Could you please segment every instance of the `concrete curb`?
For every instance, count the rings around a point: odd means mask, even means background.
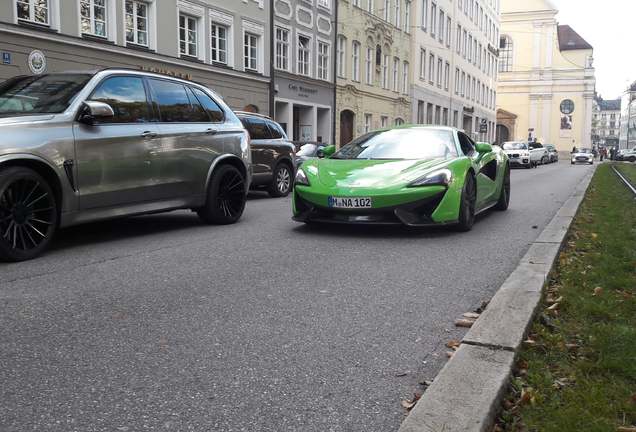
[[[556,261],[571,224],[577,212],[596,169],[596,166],[581,182],[526,253],[518,266],[509,276],[494,296],[484,312],[464,337],[458,350],[442,369],[400,427],[399,432],[486,432],[493,424],[502,398],[507,388],[514,361],[537,310],[547,278]]]

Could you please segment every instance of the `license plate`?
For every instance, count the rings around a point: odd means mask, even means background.
[[[353,198],[341,197],[328,197],[328,206],[331,208],[354,209],[367,209],[372,208],[372,199],[367,197],[357,197]]]

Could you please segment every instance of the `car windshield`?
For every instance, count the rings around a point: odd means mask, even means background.
[[[417,128],[405,128],[371,132],[360,137],[343,147],[330,158],[335,159],[360,159],[383,160],[428,159],[458,157],[452,132],[448,130]]]
[[[523,143],[511,142],[506,142],[508,143],[504,143],[503,148],[505,150],[526,150],[528,149],[527,144]]]
[[[580,149],[579,153],[591,153],[591,150],[588,148],[584,148]]]
[[[315,156],[318,146],[314,144],[304,144],[299,150],[296,154],[298,156]]]
[[[18,76],[10,79],[0,84],[0,117],[12,115],[24,115],[58,113],[63,112],[68,107],[75,96],[91,78],[91,74],[50,74],[37,76]]]

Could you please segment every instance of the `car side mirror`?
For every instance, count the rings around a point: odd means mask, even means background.
[[[493,150],[492,145],[487,143],[479,142],[477,142],[475,147],[476,151],[481,154],[486,153],[492,152]]]
[[[103,102],[95,101],[84,101],[83,108],[78,120],[79,121],[86,124],[93,125],[96,120],[115,117],[114,111],[112,107],[108,104]]]
[[[324,147],[318,151],[319,156],[317,157],[323,157],[321,158],[328,157],[329,157],[335,153],[336,149],[335,145],[330,145]],[[320,156],[320,153],[322,153],[322,156]]]

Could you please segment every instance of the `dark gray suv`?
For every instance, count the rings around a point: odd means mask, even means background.
[[[287,196],[291,191],[295,174],[294,166],[295,154],[295,146],[288,139],[284,131],[280,125],[268,117],[263,115],[245,112],[235,112],[251,136],[251,153],[253,168],[253,176],[251,185],[253,189],[266,189],[272,197],[280,197]]]
[[[0,84],[0,260],[17,261],[34,258],[46,248],[58,228],[102,219],[187,208],[195,210],[205,223],[227,224],[236,222],[243,213],[250,176],[249,136],[236,116],[220,98],[204,86],[167,76],[124,69],[109,69],[96,72],[77,72],[14,77]]]

